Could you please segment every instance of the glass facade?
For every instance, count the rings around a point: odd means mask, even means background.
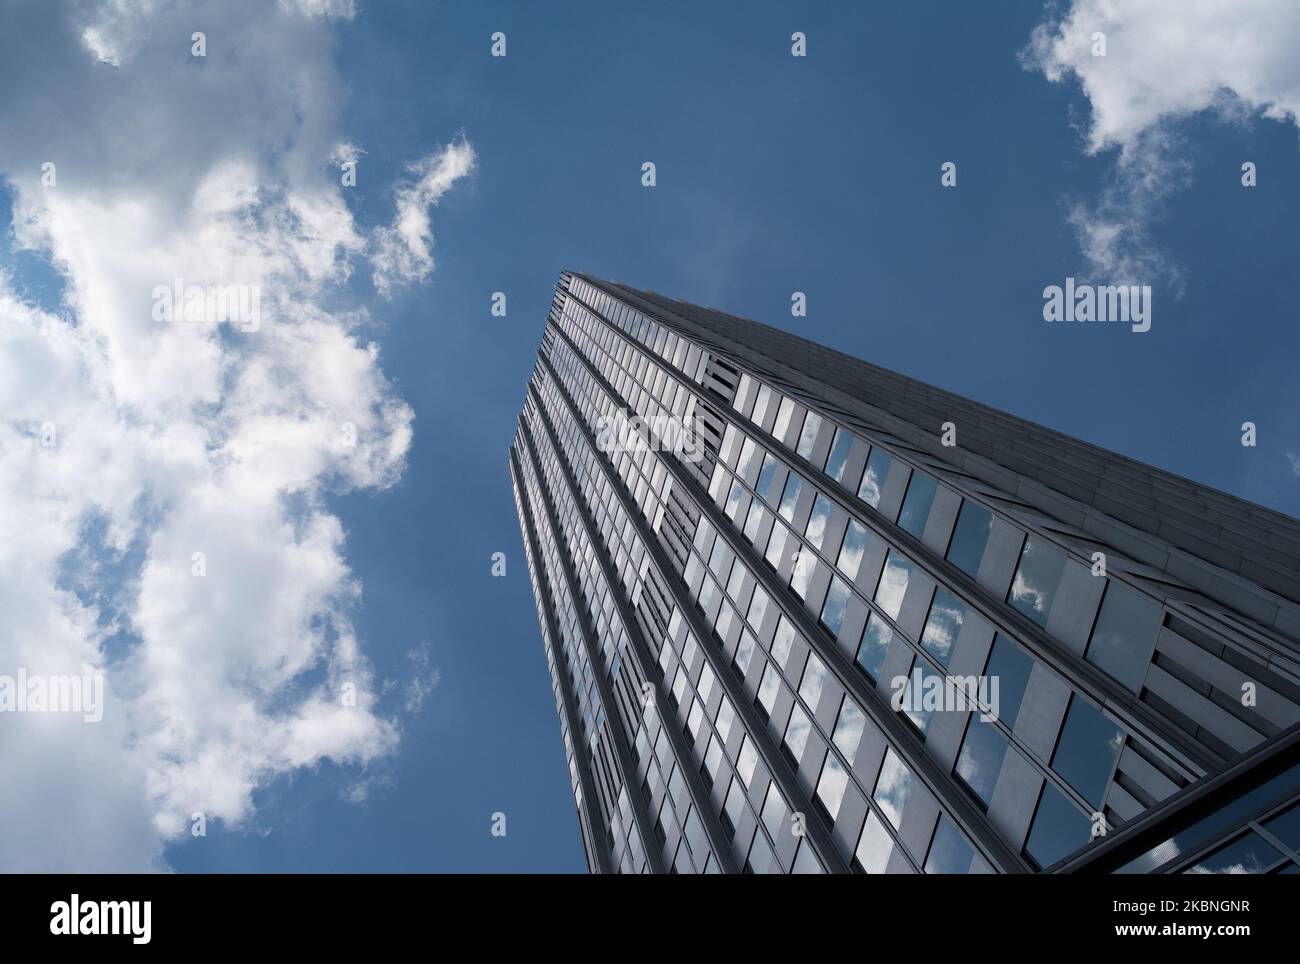
[[[1008,422],[1005,459],[943,447],[937,428],[952,420],[983,449],[982,427],[1008,417],[742,319],[566,272],[558,285],[509,458],[515,498],[584,845],[592,871],[636,873],[971,873],[1040,871],[1085,852],[1300,720],[1300,664],[1290,676],[1296,645],[1251,602],[1210,596],[1217,583],[1191,566],[1159,572],[1136,552],[1128,513],[1063,482],[1043,485],[1049,463],[1082,470],[1099,450],[1032,448],[1030,423]],[[1204,867],[1276,867],[1300,819],[1281,810]],[[1272,662],[1260,658],[1259,639],[1272,643]],[[1129,466],[1113,455],[1116,477]]]

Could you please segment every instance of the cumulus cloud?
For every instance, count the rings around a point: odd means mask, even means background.
[[[1159,276],[1178,284],[1182,273],[1150,241],[1149,232],[1168,198],[1190,182],[1191,169],[1178,150],[1177,122],[1207,110],[1227,119],[1242,120],[1259,116],[1294,124],[1300,105],[1300,60],[1294,56],[1295,39],[1300,32],[1300,7],[1289,0],[1139,0],[1074,0],[1063,15],[1038,25],[1021,61],[1053,82],[1077,81],[1092,108],[1085,144],[1089,155],[1117,149],[1116,178],[1097,204],[1072,206],[1069,216],[1092,269],[1118,282]],[[1094,56],[1094,34],[1105,34],[1105,56]]]
[[[178,2],[116,0],[98,5],[10,4],[0,11],[0,168],[13,198],[12,242],[43,255],[64,280],[62,304],[31,304],[0,274],[0,612],[0,674],[103,674],[106,708],[100,724],[57,714],[0,713],[0,746],[10,791],[0,795],[0,870],[138,870],[158,867],[164,842],[187,829],[193,812],[237,826],[250,815],[254,790],[283,773],[329,761],[360,769],[394,751],[399,723],[378,708],[378,688],[351,621],[361,590],[346,561],[344,529],[327,504],[332,493],[389,486],[399,477],[412,437],[412,412],[383,375],[379,347],[365,337],[365,312],[343,306],[341,287],[369,244],[347,207],[337,175],[339,79],[333,67],[330,17],[351,15],[353,4],[337,0]],[[256,293],[257,319],[175,309],[159,321],[158,304],[175,287]],[[188,56],[196,23],[207,33],[208,58]]]
[[[473,171],[476,161],[475,151],[465,138],[460,138],[408,167],[412,180],[398,188],[396,195],[396,213],[391,226],[379,226],[374,233],[374,250],[370,257],[373,268],[373,283],[381,295],[389,298],[398,286],[425,279],[435,267],[431,250],[433,241],[429,210],[456,182]]]

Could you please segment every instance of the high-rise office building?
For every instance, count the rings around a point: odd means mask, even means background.
[[[569,272],[559,281],[508,460],[587,859],[595,872],[775,872],[1300,871],[1300,522],[755,322]]]

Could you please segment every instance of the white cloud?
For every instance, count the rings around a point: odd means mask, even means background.
[[[1138,136],[1131,147],[1119,155],[1113,177],[1094,204],[1070,203],[1066,218],[1075,231],[1092,280],[1113,284],[1146,284],[1163,281],[1175,295],[1181,295],[1185,271],[1151,240],[1151,226],[1159,219],[1169,199],[1191,182],[1191,164],[1178,153],[1175,134],[1163,126]]]
[[[407,656],[410,668],[404,689],[405,705],[406,712],[413,715],[419,712],[428,696],[438,684],[441,678],[440,672],[430,667],[430,645],[426,642],[420,646],[407,652]]]
[[[81,39],[86,48],[101,62],[118,68],[133,55],[139,43],[147,36],[149,18],[160,5],[160,0],[107,0],[99,5],[84,5],[90,12],[81,22]]]
[[[415,180],[400,187],[396,193],[396,212],[392,225],[378,227],[374,234],[375,250],[370,257],[374,269],[373,282],[380,294],[388,298],[399,285],[424,279],[435,268],[431,251],[433,240],[429,210],[457,181],[471,173],[476,163],[476,156],[471,144],[461,138],[409,166],[408,170]]]
[[[340,286],[367,248],[329,161],[341,142],[334,114],[341,95],[327,16],[350,16],[351,3],[303,0],[271,7],[249,0],[202,4],[117,0],[94,7],[26,4],[0,12],[0,169],[13,191],[15,241],[46,256],[65,279],[64,304],[43,309],[21,301],[0,274],[0,613],[0,674],[103,672],[109,705],[98,725],[51,714],[0,714],[0,757],[5,759],[9,792],[0,795],[0,870],[136,870],[158,867],[164,841],[186,830],[195,810],[236,825],[250,817],[254,789],[283,773],[329,760],[362,768],[394,751],[398,723],[380,711],[371,670],[349,619],[361,592],[344,556],[344,531],[326,503],[331,492],[390,486],[399,476],[412,436],[412,413],[383,376],[378,347],[362,335],[365,315],[338,306]],[[178,278],[189,284],[258,288],[262,315],[256,332],[214,320],[153,320],[154,290]],[[189,36],[199,23],[208,34],[208,59],[189,58]],[[109,652],[109,636],[120,627],[134,642]],[[41,185],[41,164],[56,163],[57,185]],[[194,553],[203,553],[206,575],[194,575]]]
[[[1166,120],[1176,120],[1206,109],[1259,111],[1272,119],[1294,121],[1300,108],[1300,60],[1293,55],[1300,30],[1300,6],[1288,0],[1081,0],[1074,0],[1064,18],[1035,28],[1028,57],[1054,83],[1071,76],[1079,80],[1093,108],[1088,148],[1092,153],[1111,146],[1132,147],[1144,132]],[[1092,56],[1094,32],[1106,34],[1106,55]]]
[[[1179,285],[1181,270],[1153,246],[1148,235],[1166,200],[1190,181],[1190,165],[1180,156],[1177,123],[1204,110],[1239,121],[1257,116],[1295,123],[1300,106],[1300,59],[1293,54],[1300,31],[1300,5],[1284,0],[1073,0],[1064,16],[1039,24],[1021,58],[1028,68],[1041,71],[1051,82],[1078,81],[1092,110],[1086,138],[1089,155],[1118,148],[1116,180],[1095,206],[1075,205],[1069,215],[1093,271],[1114,281],[1161,278]],[[1105,34],[1106,55],[1093,56],[1094,33]]]
[[[355,0],[280,0],[282,6],[295,10],[307,16],[333,17],[343,19],[350,19],[355,15],[356,9]]]

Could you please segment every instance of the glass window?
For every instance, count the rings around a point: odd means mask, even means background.
[[[1046,624],[1065,563],[1065,556],[1061,549],[1034,535],[1028,535],[1025,540],[1018,567],[1012,582],[1007,601],[1016,609],[1041,625]]]
[[[708,776],[708,783],[711,788],[713,781],[717,779],[724,755],[722,742],[716,737],[712,737],[710,741],[704,757],[704,769]]]
[[[661,784],[661,773],[658,765],[651,763],[648,768],[643,786],[648,797],[652,797]]]
[[[865,725],[865,718],[863,713],[851,697],[845,696],[841,708],[834,730],[833,741],[851,767],[853,764]]]
[[[847,460],[852,444],[853,436],[843,428],[837,427],[835,431],[834,439],[825,464],[825,473],[836,481],[842,482]]]
[[[896,829],[900,827],[907,800],[915,781],[915,776],[891,746],[887,751],[878,777],[873,797],[883,813]]]
[[[742,677],[747,675],[755,647],[755,638],[746,630],[741,636],[733,661],[739,670]]]
[[[687,723],[692,739],[698,738],[700,725],[703,721],[704,713],[704,708],[699,699],[695,699],[693,703],[687,719]]]
[[[676,673],[672,687],[672,693],[675,703],[680,704],[684,695],[687,683],[686,674],[679,668]]]
[[[985,806],[990,805],[1008,747],[1008,740],[996,726],[981,719],[979,714],[972,712],[962,746],[953,771]]]
[[[719,737],[724,742],[728,739],[735,716],[735,711],[729,699],[724,694],[721,698],[715,722]]]
[[[697,689],[701,700],[707,703],[711,694],[716,678],[710,665],[706,662],[702,667]]]
[[[820,617],[821,624],[838,640],[847,604],[850,594],[848,585],[838,578],[833,576]]]
[[[761,819],[773,839],[778,839],[784,829],[783,824],[786,818],[787,806],[774,782],[769,785],[761,813]]]
[[[752,415],[752,421],[756,424],[761,424],[765,416],[773,395],[772,389],[767,384],[761,384],[758,393]]]
[[[873,682],[877,682],[884,664],[893,635],[892,631],[883,618],[873,611],[870,614],[861,638],[855,660]]]
[[[769,565],[774,569],[778,568],[782,557],[789,530],[784,524],[775,520],[772,529],[765,554],[765,558]]]
[[[724,806],[723,814],[725,818],[724,823],[730,824],[730,830],[734,834],[736,828],[740,826],[745,810],[745,792],[743,782],[738,778],[733,778],[730,784]]]
[[[719,610],[715,625],[715,631],[718,637],[723,640],[727,640],[731,632],[732,626],[737,617],[736,613],[732,606],[728,603],[724,603]]]
[[[894,846],[893,839],[873,810],[869,812],[853,856],[860,867],[868,874],[882,874],[886,871]]]
[[[810,543],[817,549],[822,549],[825,535],[825,528],[831,514],[832,508],[830,501],[819,492],[815,498],[805,533]]]
[[[706,553],[706,547],[711,545],[714,534],[714,530],[701,515],[694,537],[693,542],[694,547],[699,551],[703,557]]]
[[[780,689],[779,675],[772,664],[768,663],[764,668],[757,695],[758,703],[769,716]]]
[[[797,849],[795,859],[790,874],[822,874],[824,871],[807,839],[803,838],[800,842]]]
[[[711,498],[716,498],[727,475],[724,465],[720,460],[714,467],[708,491]],[[626,480],[628,475],[625,464],[620,466],[620,472]]]
[[[701,611],[707,612],[718,593],[718,587],[716,582],[710,577],[706,575],[703,580],[698,599],[698,606]]]
[[[781,614],[771,649],[771,656],[782,669],[784,669],[791,650],[795,634],[794,626]]]
[[[718,579],[722,580],[733,560],[724,538],[718,538],[715,542],[708,563],[710,570]]]
[[[737,765],[737,771],[746,785],[750,786],[755,771],[758,758],[756,748],[747,733],[742,742],[738,756]]]
[[[742,374],[732,405],[735,410],[740,411],[742,407],[743,400],[747,395],[752,385],[752,380],[750,376],[746,374]]]
[[[928,662],[921,657],[917,657],[907,678],[903,696],[903,707],[905,715],[922,734],[927,734],[935,711],[933,695],[927,699],[927,694],[939,693],[941,698],[946,695],[945,679],[932,668]]]
[[[837,817],[847,782],[847,774],[834,753],[827,752],[815,792],[816,797],[834,822]]]
[[[755,544],[764,518],[764,510],[758,501],[754,499],[751,503],[743,531],[746,538],[751,544]]]
[[[684,829],[688,845],[692,853],[698,857],[702,857],[709,852],[707,838],[697,812],[693,806],[688,812]]]
[[[1300,804],[1295,804],[1285,811],[1275,816],[1264,823],[1265,828],[1285,844],[1294,849],[1300,849]]]
[[[1009,728],[1014,728],[1033,667],[1033,660],[1011,640],[999,633],[995,638],[985,672],[990,682],[990,696],[992,692],[993,679],[997,681],[997,706],[990,707],[996,717]]]
[[[665,644],[661,646],[659,654],[659,665],[666,678],[669,665],[675,655],[671,647]]]
[[[802,458],[811,459],[817,436],[822,424],[822,418],[816,413],[809,411],[806,416],[801,432],[796,451]]]
[[[778,464],[777,460],[770,454],[765,454],[759,476],[755,488],[756,492],[769,503],[774,502],[774,494],[772,489]]]
[[[1224,847],[1220,847],[1210,855],[1202,858],[1182,873],[1261,873],[1282,859],[1282,853],[1253,830]]]
[[[1115,581],[1109,581],[1086,655],[1087,659],[1134,692],[1139,691],[1146,674],[1162,619],[1162,607]]]
[[[737,468],[737,475],[742,478],[748,479],[748,474],[753,461],[758,450],[753,439],[746,437],[742,446]]]
[[[921,646],[942,665],[946,667],[949,662],[955,642],[960,631],[966,611],[965,604],[945,588],[939,586],[934,594],[929,614],[921,639]]]
[[[815,653],[809,653],[799,688],[799,694],[811,711],[815,713],[820,699],[826,676],[825,666]]]
[[[796,556],[790,582],[791,587],[801,599],[805,599],[813,576],[817,567],[815,554],[809,549],[801,546]]]
[[[927,474],[918,470],[913,470],[898,520],[898,525],[918,539],[922,536],[933,502],[937,486],[936,480]]]
[[[802,487],[802,478],[792,470],[788,475],[779,506],[778,510],[781,516],[788,521],[792,521],[795,509]]]
[[[695,657],[698,652],[698,646],[694,636],[688,631],[685,639],[685,643],[682,650],[682,661],[688,667],[693,665]]]
[[[749,570],[745,568],[745,564],[741,562],[739,558],[732,565],[731,576],[727,576],[727,593],[731,598],[741,602],[741,590],[745,585],[745,577],[749,575]]]
[[[1086,845],[1091,838],[1091,825],[1083,813],[1076,809],[1050,781],[1044,784],[1025,847],[1025,852],[1038,869],[1045,869],[1064,857]]]
[[[747,617],[749,624],[756,630],[760,629],[769,603],[769,598],[765,591],[755,586],[748,610]]]
[[[745,493],[744,488],[739,481],[733,481],[728,496],[725,506],[726,515],[734,521],[735,521],[743,497]]]
[[[873,446],[867,462],[866,468],[858,490],[858,496],[869,505],[874,508],[878,507],[884,486],[892,461],[891,457],[883,450]]]
[[[935,831],[924,867],[925,874],[966,874],[970,871],[975,854],[973,846],[946,814],[941,813]]]
[[[1257,833],[1251,831],[1229,844],[1210,854],[1182,872],[1189,874],[1259,874],[1282,859],[1282,854]]]
[[[1087,701],[1074,694],[1071,698],[1057,746],[1051,761],[1051,767],[1090,803],[1100,808],[1107,785],[1123,740],[1123,731]]]
[[[799,705],[795,703],[782,740],[797,764],[801,761],[811,727],[809,718]]]
[[[892,619],[897,619],[900,611],[912,570],[912,564],[894,549],[890,550],[875,593],[875,603]]]
[[[947,553],[947,559],[960,569],[973,577],[977,575],[991,529],[992,515],[990,511],[967,499],[962,502]]]
[[[849,580],[853,580],[857,576],[868,535],[866,528],[854,520],[850,520],[843,541],[836,564]]]
[[[746,862],[746,868],[750,873],[759,874],[778,873],[780,869],[775,866],[774,855],[763,834],[756,832]]]
[[[788,397],[782,397],[778,408],[776,420],[771,434],[783,443],[785,438],[794,409],[794,401]]]

